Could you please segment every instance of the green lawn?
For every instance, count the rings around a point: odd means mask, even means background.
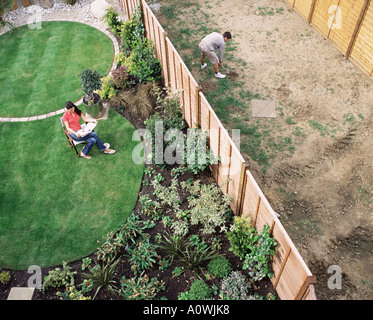
[[[66,101],[78,101],[84,94],[81,89],[81,80],[78,76],[83,68],[97,69],[103,75],[109,73],[114,57],[114,49],[111,40],[102,32],[94,28],[81,23],[62,21],[60,22],[42,22],[42,29],[29,29],[27,25],[17,28],[11,33],[6,33],[0,37],[0,117],[22,117],[40,115],[63,108]]]
[[[115,231],[132,211],[136,203],[141,183],[144,166],[134,164],[132,157],[132,150],[139,142],[132,142],[132,135],[135,129],[127,120],[111,109],[109,119],[99,121],[96,131],[103,142],[108,142],[118,152],[114,155],[107,155],[99,152],[95,145],[90,153],[92,160],[78,158],[65,137],[60,124],[60,115],[32,122],[6,123],[0,124],[0,133],[2,148],[0,155],[0,266],[15,269],[27,269],[30,265],[51,266],[79,259],[97,250],[99,240],[110,231]]]

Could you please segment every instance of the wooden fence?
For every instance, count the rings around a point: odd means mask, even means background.
[[[331,41],[339,51],[356,64],[359,68],[373,79],[373,0],[286,0],[305,20],[325,37]]]
[[[213,175],[225,194],[229,194],[232,199],[231,205],[235,215],[243,215],[249,217],[258,231],[261,232],[265,224],[269,225],[272,236],[276,239],[278,251],[274,257],[272,266],[274,274],[271,280],[280,298],[284,300],[316,300],[314,287],[315,279],[302,258],[253,177],[247,164],[226,130],[205,97],[201,89],[188,69],[155,16],[144,0],[119,0],[121,6],[129,18],[132,14],[134,9],[141,3],[146,32],[146,36],[152,40],[158,58],[162,65],[162,73],[164,81],[169,84],[171,90],[181,90],[181,99],[185,119],[189,127],[198,126],[209,133],[209,146],[215,156],[219,155],[221,159],[220,163],[211,167]]]

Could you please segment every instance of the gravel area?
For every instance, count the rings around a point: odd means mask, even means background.
[[[78,0],[74,5],[70,5],[60,0],[53,0],[53,7],[46,9],[38,5],[33,5],[6,12],[3,16],[3,20],[10,22],[15,27],[16,27],[30,23],[34,25],[36,21],[45,21],[64,20],[81,22],[105,31],[108,28],[101,18],[96,18],[91,12],[91,5],[95,0]],[[121,9],[117,0],[106,0],[120,15],[120,19],[126,19],[125,13],[121,13]],[[7,27],[0,28],[0,35],[8,31]]]

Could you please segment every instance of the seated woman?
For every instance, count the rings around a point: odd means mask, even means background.
[[[79,155],[87,159],[91,159],[92,158],[88,155],[92,148],[95,143],[96,143],[100,151],[104,151],[104,153],[109,154],[113,154],[117,151],[107,148],[98,137],[97,133],[92,132],[87,135],[83,137],[76,133],[76,132],[82,128],[79,122],[80,118],[86,122],[93,122],[97,123],[97,120],[88,120],[83,114],[79,108],[70,101],[68,101],[65,106],[67,110],[63,115],[63,119],[66,129],[74,140],[79,141],[87,141],[87,143]]]

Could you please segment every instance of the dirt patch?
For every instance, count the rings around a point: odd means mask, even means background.
[[[274,153],[264,174],[259,163],[243,152],[244,157],[250,162],[252,172],[267,197],[311,270],[317,277],[316,293],[319,299],[373,299],[373,251],[368,250],[373,229],[372,219],[373,205],[373,164],[372,160],[373,140],[372,112],[373,82],[305,21],[283,0],[255,0],[209,1],[197,0],[195,7],[208,18],[205,26],[196,25],[196,42],[203,37],[206,26],[223,32],[229,29],[233,36],[233,59],[225,63],[226,68],[239,70],[243,88],[275,101],[278,106],[278,120],[261,120],[260,124],[267,126],[268,135],[278,136],[290,134],[295,146],[292,150]],[[328,288],[327,281],[331,275],[327,271],[330,265],[341,266],[343,277],[341,290]],[[180,19],[180,30],[184,27],[181,23],[191,19],[191,7],[180,10],[185,19]],[[200,69],[191,71],[198,82],[201,77]],[[188,66],[198,65],[199,57],[197,50],[194,59]],[[173,0],[162,1],[162,5],[176,4]],[[248,119],[245,123],[250,124],[254,120]],[[183,57],[183,48],[178,49]],[[165,26],[168,20],[163,18]]]

